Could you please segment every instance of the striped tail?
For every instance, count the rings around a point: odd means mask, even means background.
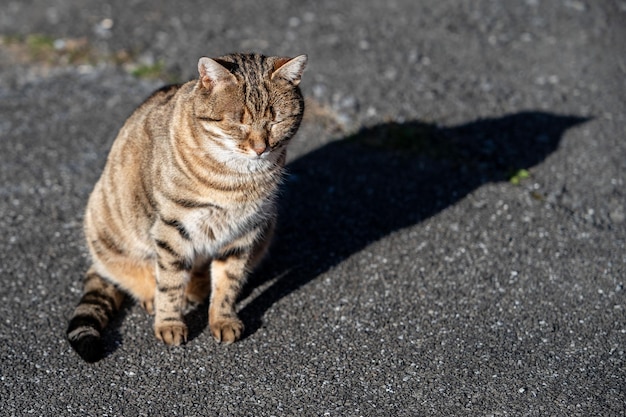
[[[91,268],[86,275],[83,295],[72,316],[67,331],[67,336],[71,345],[78,354],[87,362],[94,362],[102,358],[104,352],[101,337],[101,332],[119,309],[125,295],[114,285],[103,278]]]

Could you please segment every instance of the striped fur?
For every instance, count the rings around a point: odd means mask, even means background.
[[[235,303],[248,273],[263,256],[271,238],[276,216],[275,197],[283,172],[287,144],[299,126],[305,106],[298,85],[306,63],[304,54],[293,59],[247,54],[232,54],[215,59],[201,58],[198,63],[199,79],[182,85],[164,87],[153,94],[126,121],[112,147],[104,170],[89,199],[85,217],[85,234],[93,262],[85,281],[85,292],[72,317],[67,332],[71,344],[85,360],[94,361],[102,355],[101,332],[120,305],[124,294],[129,294],[149,312],[155,314],[154,327],[156,337],[169,345],[179,345],[187,340],[187,328],[183,320],[184,311],[204,301],[210,294],[209,329],[216,340],[230,344],[241,336],[243,325],[236,315]]]

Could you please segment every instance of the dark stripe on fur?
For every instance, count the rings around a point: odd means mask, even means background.
[[[182,256],[175,251],[167,242],[160,240],[155,240],[156,243],[158,247],[164,250],[168,253],[173,257],[177,259],[182,259]]]
[[[146,180],[148,179],[146,175],[142,175],[141,177],[140,175],[140,183],[143,194],[146,198],[148,203],[153,211],[156,211],[157,207],[157,203],[155,199],[150,187],[146,184]]]
[[[147,218],[151,222],[154,217],[154,210],[150,203],[149,199],[144,195],[136,195],[135,198],[136,206],[140,208],[143,214],[143,218]]]
[[[184,284],[179,284],[177,285],[168,286],[164,285],[157,285],[157,287],[158,291],[163,292],[179,291],[183,289],[184,288]]]
[[[107,314],[107,318],[111,319],[113,314],[115,311],[115,300],[111,297],[98,291],[90,291],[82,296],[80,303],[82,305],[86,304],[91,305],[98,306],[102,307],[103,311]]]
[[[113,237],[109,235],[106,231],[101,230],[98,234],[98,238],[97,242],[103,245],[108,251],[112,252],[117,255],[123,255],[124,251],[116,242]]]
[[[184,199],[172,198],[171,201],[175,203],[175,204],[184,208],[216,208],[220,209],[220,207],[213,204],[212,203],[195,201],[194,200]]]
[[[92,315],[86,314],[82,314],[76,315],[70,320],[67,331],[68,334],[81,327],[87,327],[95,329],[99,332],[103,329],[101,321],[97,318]]]
[[[180,318],[176,317],[166,317],[160,320],[163,322],[180,322]]]
[[[226,278],[230,281],[237,281],[241,278],[239,276],[228,271],[225,272]]]
[[[191,236],[187,230],[181,222],[175,219],[161,219],[164,224],[171,227],[175,228],[178,232],[181,237],[185,240],[191,240]]]
[[[230,248],[222,252],[215,257],[216,260],[220,261],[224,261],[230,258],[242,258],[249,250],[248,248],[236,247],[232,248]]]
[[[241,186],[236,184],[232,185],[223,182],[217,181],[206,175],[206,170],[200,168],[203,166],[212,165],[216,165],[215,169],[224,168],[213,161],[210,155],[206,155],[203,160],[196,163],[191,163],[183,150],[178,153],[186,166],[186,168],[196,181],[198,181],[205,186],[220,191],[225,192],[240,191]],[[184,169],[176,162],[178,169],[184,174]]]
[[[99,302],[95,302],[81,301],[80,305],[84,307],[86,306],[90,308],[89,312],[85,314],[89,314],[93,317],[98,319],[103,324],[102,328],[113,318],[114,311],[109,308],[107,304]]]
[[[189,152],[189,149],[175,149],[176,157],[172,159],[178,171],[186,177],[195,180],[208,187],[216,190],[226,192],[238,190],[240,186],[234,185],[229,185],[222,182],[216,181],[212,177],[206,175],[206,168],[210,165],[210,171],[223,169],[223,164],[218,163],[209,155],[203,155],[202,159]],[[175,197],[165,195],[171,200],[176,200]]]
[[[174,268],[179,271],[189,271],[192,269],[193,265],[192,261],[191,261],[187,259],[182,259],[184,260],[177,260],[170,263],[170,265]]]

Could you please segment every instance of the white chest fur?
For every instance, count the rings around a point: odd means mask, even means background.
[[[244,236],[261,223],[274,216],[275,205],[271,198],[253,203],[248,203],[224,208],[220,207],[198,209],[191,212],[181,219],[184,226],[189,232],[194,252],[209,256],[215,256],[223,248]]]

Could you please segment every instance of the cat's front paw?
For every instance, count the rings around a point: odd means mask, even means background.
[[[243,332],[244,328],[242,321],[237,318],[229,317],[221,317],[210,322],[209,328],[214,338],[219,342],[229,344],[239,340]]]
[[[182,322],[165,322],[167,323],[159,324],[155,325],[155,334],[157,338],[163,342],[168,345],[178,346],[187,341],[188,331],[187,326]]]
[[[149,299],[151,300],[147,300],[141,301],[141,307],[150,315],[154,315],[154,306],[153,299]]]

